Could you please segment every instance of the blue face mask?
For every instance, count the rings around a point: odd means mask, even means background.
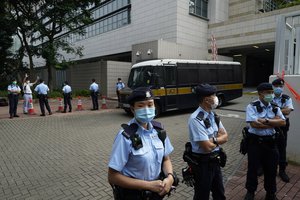
[[[150,107],[152,108],[145,107],[147,108],[136,109],[135,112],[135,117],[137,120],[138,121],[142,123],[148,123],[154,119],[155,115],[155,107]]]
[[[274,87],[274,94],[279,95],[283,92],[283,88],[279,87]]]
[[[269,103],[273,100],[274,96],[274,94],[267,94],[265,95],[264,96],[264,101]]]

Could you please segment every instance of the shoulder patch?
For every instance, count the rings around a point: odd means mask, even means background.
[[[201,121],[203,120],[204,116],[204,112],[200,111],[197,116],[196,118]]]
[[[282,94],[282,98],[287,99],[287,100],[291,97],[285,94]]]

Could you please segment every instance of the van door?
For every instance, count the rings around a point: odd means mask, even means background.
[[[177,103],[178,95],[177,81],[176,66],[172,65],[168,66],[165,66],[165,88],[166,92],[165,101],[166,110],[174,110],[178,109]]]

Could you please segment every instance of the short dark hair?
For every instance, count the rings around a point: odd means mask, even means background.
[[[118,78],[118,81],[123,80],[120,78]]]
[[[93,77],[92,82],[95,82],[95,79]]]
[[[68,81],[64,81],[65,84],[68,85]]]
[[[45,81],[43,79],[39,79],[39,83],[41,83]]]

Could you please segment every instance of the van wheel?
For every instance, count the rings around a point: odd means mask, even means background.
[[[217,96],[219,103],[217,107],[220,107],[225,105],[225,100],[223,95],[217,95]]]

